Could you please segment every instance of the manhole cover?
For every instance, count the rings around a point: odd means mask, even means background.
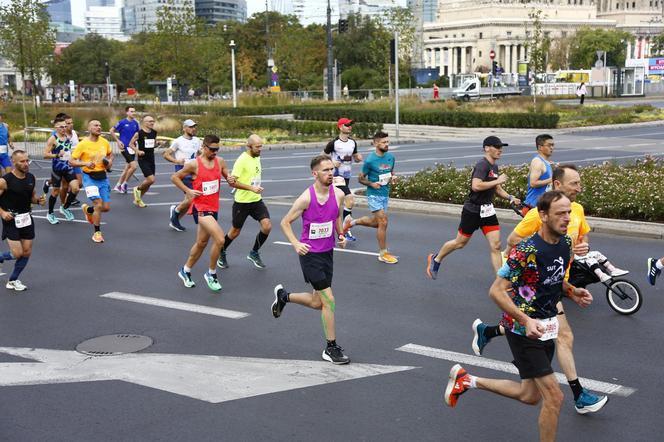
[[[76,351],[87,355],[96,356],[109,356],[137,352],[146,348],[153,344],[152,338],[146,336],[130,334],[113,334],[94,338],[84,341],[77,345]]]

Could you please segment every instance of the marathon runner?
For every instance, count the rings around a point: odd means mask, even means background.
[[[332,185],[333,181],[334,166],[328,155],[318,155],[312,159],[310,165],[315,182],[299,196],[281,222],[281,228],[298,255],[305,281],[313,286],[313,293],[288,293],[280,283],[274,289],[274,300],[271,307],[273,316],[279,319],[286,304],[290,302],[321,311],[321,319],[326,342],[321,358],[334,364],[346,364],[351,361],[336,342],[335,313],[335,299],[331,289],[333,273],[333,250],[337,239],[341,247],[345,247],[346,241],[341,229],[341,210],[344,193]],[[299,239],[293,234],[292,223],[302,217],[302,232]]]
[[[337,126],[339,130],[339,135],[327,144],[323,153],[330,155],[335,166],[334,185],[343,191],[345,196],[344,198],[343,219],[347,216],[352,216],[352,208],[354,204],[354,198],[349,186],[350,183],[352,164],[354,160],[357,164],[362,161],[362,156],[357,150],[357,143],[351,136],[353,120],[346,118],[342,118],[337,121]],[[345,234],[347,241],[357,241],[349,229]]]
[[[220,291],[222,287],[216,272],[216,265],[221,250],[224,245],[224,231],[218,223],[219,195],[222,175],[231,186],[235,181],[234,177],[230,176],[225,162],[221,157],[217,157],[220,139],[215,135],[206,135],[203,141],[202,154],[193,160],[186,163],[182,169],[172,175],[171,180],[176,186],[191,198],[192,202],[190,212],[193,216],[194,222],[198,225],[196,241],[192,247],[185,265],[179,270],[178,275],[186,288],[196,287],[191,275],[192,268],[201,256],[211,237],[213,240],[213,244],[210,250],[209,269],[203,276],[209,288],[214,291]],[[189,176],[193,177],[192,188],[188,187],[183,181]]]
[[[10,172],[12,165],[9,152],[10,147],[13,151],[14,148],[9,127],[7,123],[3,121],[3,115],[4,114],[0,113],[0,174],[4,175]]]
[[[159,147],[157,144],[157,131],[154,130],[155,120],[153,116],[149,115],[144,115],[142,122],[142,127],[132,138],[129,145],[137,148],[136,152],[138,160],[138,164],[144,176],[144,181],[133,189],[134,204],[138,207],[143,208],[148,206],[143,202],[142,197],[155,182],[155,173],[156,169],[154,153],[155,148]]]
[[[471,189],[463,207],[457,237],[443,244],[438,253],[428,254],[426,273],[429,278],[436,279],[442,260],[454,251],[465,247],[476,230],[481,229],[489,244],[491,263],[496,272],[502,265],[499,222],[493,204],[495,194],[515,204],[520,204],[520,200],[507,193],[501,186],[507,181],[507,177],[504,173],[499,175],[497,163],[502,153],[502,148],[509,145],[494,136],[488,136],[483,143],[484,157],[474,166],[471,181]]]
[[[110,130],[110,134],[117,144],[120,151],[126,162],[126,164],[120,176],[116,185],[113,190],[119,193],[127,194],[127,182],[133,175],[137,167],[135,152],[130,146],[130,142],[133,136],[139,131],[140,127],[135,118],[135,108],[132,106],[125,106],[126,118],[121,120],[114,126]]]
[[[234,194],[234,201],[232,211],[232,226],[225,237],[224,244],[217,265],[221,268],[228,268],[226,251],[234,239],[238,237],[248,216],[259,222],[260,228],[252,248],[247,257],[256,267],[262,269],[266,267],[259,254],[259,250],[267,239],[272,227],[268,209],[262,199],[261,175],[262,171],[260,157],[263,144],[262,138],[255,133],[248,137],[246,150],[235,161],[231,174],[235,180],[233,186],[236,190]]]
[[[538,421],[540,440],[551,442],[555,441],[563,395],[551,366],[558,333],[558,312],[556,307],[564,293],[583,308],[592,303],[592,295],[586,289],[573,287],[564,278],[572,257],[572,240],[566,233],[570,220],[571,202],[561,191],[551,191],[542,195],[536,209],[540,215],[542,224],[538,232],[522,240],[510,253],[507,263],[501,267],[490,290],[490,296],[503,312],[504,319],[509,326],[507,336],[514,363],[521,379],[520,383],[508,380],[481,378],[468,374],[458,363],[452,367],[444,397],[447,405],[453,408],[462,394],[473,388],[478,388],[531,405],[542,403]]]
[[[13,271],[10,276],[6,285],[7,290],[24,291],[27,287],[18,278],[27,265],[32,249],[32,244],[35,237],[34,223],[31,214],[31,204],[45,205],[45,195],[37,197],[35,190],[36,178],[29,171],[29,158],[26,152],[19,150],[14,150],[11,159],[14,166],[12,170],[0,178],[0,215],[3,225],[2,240],[6,239],[9,247],[9,252],[0,253],[0,263],[10,260],[16,260]]]
[[[50,224],[58,224],[59,222],[54,213],[54,208],[58,198],[61,194],[61,184],[66,184],[69,190],[64,203],[61,203],[60,212],[68,222],[74,220],[74,215],[69,209],[79,190],[78,182],[73,169],[69,164],[72,152],[72,143],[70,138],[66,135],[67,126],[65,118],[61,117],[54,120],[55,134],[50,136],[47,141],[44,158],[52,160],[51,176],[49,183],[51,189],[48,204],[48,213],[46,217]]]
[[[532,159],[529,167],[527,187],[527,192],[524,200],[522,214],[525,215],[529,209],[536,207],[538,198],[544,193],[552,188],[552,168],[550,159],[554,149],[554,145],[553,137],[547,134],[542,134],[537,136],[535,141],[538,154]]]

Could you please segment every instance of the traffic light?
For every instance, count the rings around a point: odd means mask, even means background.
[[[339,19],[338,25],[338,29],[339,33],[344,33],[348,31],[348,20],[346,19]]]
[[[498,68],[498,64],[497,61],[492,61],[492,74],[495,76],[497,73]]]

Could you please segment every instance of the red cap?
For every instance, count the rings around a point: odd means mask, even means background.
[[[346,118],[342,118],[338,120],[337,125],[339,129],[342,125],[351,125],[353,122],[353,120]]]

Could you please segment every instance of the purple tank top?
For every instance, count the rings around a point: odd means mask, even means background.
[[[335,226],[336,220],[339,215],[339,209],[336,198],[334,187],[330,185],[330,190],[328,200],[323,204],[318,203],[314,186],[309,186],[310,200],[309,207],[303,212],[302,217],[303,222],[300,242],[310,245],[310,252],[319,253],[330,251],[334,248],[336,242],[335,231]]]

